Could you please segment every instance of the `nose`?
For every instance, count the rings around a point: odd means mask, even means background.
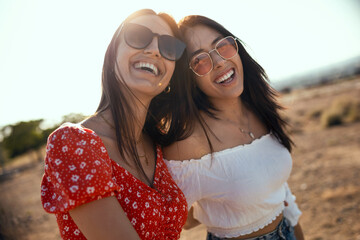
[[[159,51],[158,42],[158,37],[156,36],[154,36],[151,42],[148,46],[144,48],[144,52],[145,54],[149,54],[153,55],[157,57],[160,57],[161,56]]]
[[[220,67],[224,66],[225,60],[219,55],[215,49],[213,50],[209,53],[212,59],[213,63],[213,67],[216,68],[222,68]]]

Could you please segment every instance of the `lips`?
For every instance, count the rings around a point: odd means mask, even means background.
[[[153,74],[153,75],[158,76],[159,74],[159,70],[157,66],[156,66],[152,63],[144,61],[139,61],[134,64],[134,68],[136,69],[140,69],[144,71],[146,71]]]
[[[232,68],[222,74],[218,77],[216,78],[215,82],[218,84],[222,84],[230,82],[232,79],[233,81],[234,73],[235,75],[235,70]]]

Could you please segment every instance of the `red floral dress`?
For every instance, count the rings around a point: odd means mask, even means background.
[[[153,183],[155,190],[136,178],[114,161],[109,158],[107,151],[100,137],[93,131],[76,124],[67,124],[54,131],[48,138],[45,161],[45,171],[41,186],[41,200],[44,208],[47,212],[55,214],[62,239],[86,239],[70,216],[68,211],[78,206],[99,199],[115,195],[119,202],[141,239],[178,239],[187,216],[187,203],[183,194],[171,177],[163,160],[161,148],[157,146],[157,157]]]

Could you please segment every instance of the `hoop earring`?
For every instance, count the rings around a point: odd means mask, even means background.
[[[164,93],[169,93],[171,90],[170,84],[164,89]]]

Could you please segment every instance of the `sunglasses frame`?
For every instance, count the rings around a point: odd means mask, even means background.
[[[232,36],[228,36],[221,39],[216,43],[214,48],[207,52],[202,52],[192,57],[189,63],[189,67],[197,76],[202,77],[208,74],[213,70],[214,66],[212,58],[210,54],[211,52],[216,51],[216,52],[223,60],[227,60],[231,59],[236,56],[237,53],[238,55],[238,50],[239,50],[237,41],[240,40],[237,38]],[[211,69],[206,73],[202,75],[197,73],[191,66],[191,61],[198,56],[202,54],[207,54],[211,62]],[[228,58],[223,57],[218,51],[217,48],[218,44],[228,38],[232,38],[234,40],[236,48],[236,52],[232,57]]]
[[[164,34],[160,34],[152,32],[152,30],[142,25],[134,23],[127,23],[123,25],[124,35],[124,39],[128,46],[129,46],[135,49],[144,49],[151,44],[152,41],[154,37],[157,37],[158,39],[158,49],[161,56],[170,61],[176,61],[180,59],[186,47],[186,44],[177,38],[173,36]],[[140,47],[137,47],[130,43],[129,42],[126,36],[127,34],[127,29],[129,26],[130,25],[136,25],[146,29],[150,32],[152,33],[152,37],[150,41],[144,46]],[[164,41],[159,39],[163,39],[165,37],[170,37],[178,41],[175,43],[178,45],[180,49],[182,48],[181,54],[178,56],[176,56],[177,49],[175,49],[175,57],[176,58],[172,59],[168,57],[163,54],[163,47],[161,47],[160,42]]]

